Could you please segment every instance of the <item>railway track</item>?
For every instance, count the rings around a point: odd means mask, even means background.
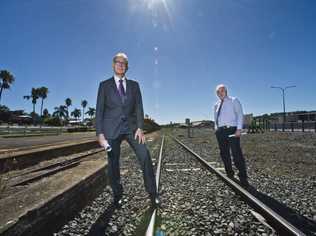
[[[123,204],[120,208],[116,208],[113,204],[112,194],[109,187],[105,188],[98,197],[95,198],[93,202],[89,204],[72,219],[64,224],[65,225],[55,232],[55,235],[67,235],[71,234],[84,235],[145,235],[150,221],[153,217],[154,209],[151,208],[149,199],[144,189],[142,174],[137,162],[136,157],[129,147],[128,149],[123,148],[121,155],[121,180],[124,188],[124,192],[122,200]],[[159,137],[154,139],[148,138],[147,146],[150,150],[155,170],[159,172],[159,157],[162,157],[161,152],[162,151],[161,144],[162,139]],[[160,178],[156,175],[156,182]]]
[[[156,179],[157,193],[159,193],[160,188],[160,179],[162,163],[163,152],[165,136],[162,137],[162,138],[159,155],[157,164],[156,173]],[[156,217],[158,209],[153,209],[153,212],[151,218],[150,216],[150,221],[147,228],[145,235],[148,236],[156,235],[155,234],[155,229],[156,221],[157,217]]]
[[[165,235],[231,235],[236,234],[255,235],[274,235],[275,231],[257,220],[253,215],[251,209],[235,192],[231,191],[229,187],[214,174],[201,165],[191,153],[186,151],[181,145],[172,138],[168,136],[163,161],[163,168],[161,176],[161,207],[158,211],[157,218],[156,233],[161,232]]]
[[[95,148],[95,144],[93,141],[90,150],[84,142],[85,147],[79,147],[77,151],[73,149],[70,151],[66,150],[65,155],[62,155],[65,147],[57,147],[57,153],[55,153],[55,147],[51,149],[39,150],[39,154],[33,151],[32,154],[45,161],[37,162],[28,162],[31,166],[22,165],[14,170],[8,172],[2,173],[1,178],[5,180],[5,186],[4,191],[1,191],[0,204],[2,218],[0,226],[0,235],[19,235],[50,234],[63,225],[77,212],[85,206],[90,204],[91,200],[96,198],[104,189],[106,185],[106,164],[104,148]],[[22,158],[31,158],[29,155]],[[11,210],[19,208],[16,212]],[[38,214],[39,218],[33,218]],[[15,159],[12,156],[7,158]],[[73,144],[69,146],[73,148]],[[45,154],[48,154],[49,159]]]
[[[254,195],[250,189],[247,190],[240,186],[239,182],[234,179],[230,179],[217,168],[211,165],[200,156],[187,146],[178,139],[174,137],[170,137],[183,148],[200,162],[203,166],[205,168],[213,173],[236,193],[236,195],[241,197],[243,201],[253,208],[255,210],[251,210],[251,213],[264,224],[274,229],[272,232],[275,232],[280,235],[307,235],[302,230],[295,226],[280,215],[260,200]],[[156,221],[159,210],[154,210],[147,230],[145,235],[155,235],[158,233],[163,232],[161,228],[161,222],[159,226],[155,225],[155,221]],[[158,180],[157,183],[159,183],[160,174],[161,170],[161,158],[163,146],[164,141],[162,143],[158,167],[157,176]],[[182,167],[181,171],[188,171],[192,172],[201,170],[199,168],[186,168],[188,169]],[[160,214],[160,223],[163,219],[163,216],[164,215]],[[165,226],[163,230],[167,230]],[[307,231],[307,234],[311,233]],[[192,232],[193,235],[196,232]],[[206,234],[208,232],[203,232]]]
[[[143,188],[141,175],[134,163],[125,159],[121,169],[124,174],[123,185],[125,189],[125,195],[123,202],[122,209],[115,209],[111,204],[111,194],[109,190],[101,194],[94,204],[87,207],[80,215],[95,215],[96,220],[90,219],[94,224],[88,223],[86,218],[78,217],[62,228],[56,235],[66,235],[70,233],[78,234],[80,232],[85,235],[194,235],[244,234],[273,235],[277,234],[296,235],[304,235],[304,233],[274,214],[279,220],[272,223],[270,218],[258,210],[263,204],[256,205],[255,212],[253,201],[250,208],[247,197],[258,203],[257,199],[248,192],[240,187],[238,183],[232,181],[215,169],[218,173],[209,170],[203,162],[196,160],[196,154],[191,150],[185,149],[179,140],[168,137],[162,139],[159,146],[159,155],[152,155],[155,163],[156,169],[156,180],[160,193],[161,207],[157,209],[151,209]],[[272,213],[271,208],[267,213]],[[261,216],[261,221],[256,220]],[[264,206],[265,211],[269,208]],[[92,213],[91,209],[97,212]],[[76,228],[71,226],[76,224]],[[254,217],[256,213],[258,218]]]
[[[261,201],[292,224],[308,235],[316,235],[316,212],[315,204],[316,200],[315,175],[315,146],[311,145],[315,142],[315,135],[309,134],[308,135],[284,134],[267,133],[265,134],[250,134],[242,138],[242,143],[244,154],[247,164],[250,184],[253,186],[248,191],[254,195]],[[194,135],[188,139],[185,130],[174,130],[172,135],[176,136],[182,142],[194,151],[215,168],[225,173],[222,162],[219,155],[219,151],[216,137],[212,135],[213,130],[207,129],[194,129]]]
[[[217,170],[217,168],[211,165],[200,156],[187,146],[178,139],[174,137],[172,137],[175,141],[196,158],[206,168],[212,172],[224,182],[232,189],[234,190],[236,194],[243,197],[243,199],[264,217],[267,223],[271,225],[280,235],[304,235],[306,234],[286,220],[268,206],[261,201],[255,196],[243,188],[233,180],[229,178],[221,172]]]
[[[122,153],[121,164],[122,181],[125,191],[122,208],[118,209],[112,204],[112,193],[107,187],[97,194],[91,202],[85,202],[78,214],[59,224],[57,231],[52,228],[50,232],[57,236],[74,234],[82,235],[205,235],[239,234],[248,235],[309,235],[279,215],[272,209],[253,195],[251,191],[243,189],[237,182],[228,178],[218,168],[213,166],[175,137],[169,136],[163,136],[148,144],[151,151],[156,173],[156,182],[162,206],[153,210],[150,206],[149,200],[143,188],[142,175],[135,159],[135,155],[125,148]],[[92,161],[91,157],[102,153],[104,149],[100,148],[81,153],[73,154],[71,158],[65,159],[27,170],[15,176],[11,186],[19,188],[31,185],[45,178],[73,168],[84,162]]]

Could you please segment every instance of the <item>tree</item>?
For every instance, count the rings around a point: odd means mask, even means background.
[[[65,101],[65,104],[67,108],[67,119],[69,119],[69,106],[73,105],[72,104],[72,100],[69,98],[68,97]]]
[[[33,109],[33,113],[32,111],[31,115],[33,119],[33,125],[35,125],[35,123],[38,118],[36,115],[35,108],[36,103],[38,98],[39,98],[39,90],[36,88],[32,88],[31,93],[31,95],[27,95],[22,97],[27,100],[32,99]]]
[[[46,99],[47,98],[48,90],[48,88],[46,87],[41,87],[39,88],[38,89],[38,95],[40,99],[41,97],[41,103],[40,116],[42,117],[43,102],[45,98]]]
[[[43,111],[43,117],[46,118],[50,116],[48,109],[45,108]]]
[[[95,116],[96,109],[94,108],[89,107],[87,112],[84,114],[87,114],[91,117],[89,118],[93,118],[94,114]]]
[[[7,106],[1,105],[0,106],[0,125],[2,121],[3,122],[9,122],[10,118],[11,118],[11,114],[10,110]]]
[[[0,103],[1,101],[2,93],[5,89],[9,89],[11,84],[15,81],[15,78],[14,77],[9,71],[5,70],[1,70],[0,73]]]
[[[82,100],[81,105],[83,107],[82,118],[83,116],[82,120],[84,121],[84,113],[85,115],[84,110],[88,103],[86,100]]]
[[[10,112],[10,111],[9,107],[8,107],[4,105],[0,105],[0,112]]]
[[[31,93],[31,95],[27,95],[23,96],[23,98],[28,100],[31,99],[32,99],[33,108],[33,112],[35,115],[35,107],[37,100],[39,97],[39,93],[38,89],[34,88],[32,88]]]
[[[75,117],[77,120],[81,115],[81,110],[76,108],[72,111],[74,112],[71,112],[71,116]]]
[[[53,113],[53,117],[64,118],[68,117],[67,116],[66,114],[67,114],[66,106],[64,105],[60,105],[59,107],[55,107],[54,109],[55,111]]]

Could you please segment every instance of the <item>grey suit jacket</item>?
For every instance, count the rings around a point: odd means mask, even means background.
[[[138,83],[135,81],[127,79],[126,82],[126,94],[127,98],[123,104],[117,89],[114,77],[111,77],[110,79],[100,82],[98,92],[96,108],[96,135],[103,133],[106,139],[114,139],[118,137],[120,133],[121,118],[123,114],[127,118],[130,130],[134,133],[137,128],[143,129],[144,123],[144,117],[142,99],[140,89]]]

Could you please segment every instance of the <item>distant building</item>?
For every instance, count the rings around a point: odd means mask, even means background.
[[[210,128],[214,128],[214,122],[209,120],[204,120],[200,121],[195,121],[191,122],[191,124],[193,127],[197,127],[201,128],[203,127]]]
[[[190,126],[196,128],[214,128],[214,121],[208,120],[204,120],[200,121],[194,121],[190,122]],[[180,123],[178,124],[174,123],[173,126],[176,127],[181,127],[183,128],[188,127],[188,124],[184,123]]]
[[[287,122],[299,123],[304,121],[305,122],[316,122],[316,111],[297,111],[293,112],[287,112],[285,113],[286,121]],[[254,118],[259,119],[266,119],[274,123],[279,123],[279,124],[283,123],[283,114],[281,111],[280,113],[276,113],[266,114],[259,116],[254,117]]]
[[[11,119],[12,124],[13,123],[16,123],[20,125],[32,124],[33,122],[33,118],[31,116],[27,115],[13,115]]]
[[[2,109],[0,112],[0,123],[2,122],[10,124],[18,124],[20,125],[29,124],[33,123],[33,119],[30,115],[26,115],[24,111],[25,110],[17,110],[11,111],[8,109]]]
[[[286,121],[289,122],[300,122],[304,121],[311,122],[315,122],[316,120],[316,111],[312,111],[310,112],[290,112],[286,113]]]
[[[81,124],[81,120],[80,119],[70,118],[68,122],[70,125],[80,125]]]
[[[245,127],[246,127],[250,126],[253,120],[253,114],[252,113],[250,114],[245,114],[243,119],[243,123]]]

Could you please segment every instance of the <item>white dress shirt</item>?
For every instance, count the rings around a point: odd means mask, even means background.
[[[238,130],[239,129],[242,129],[243,125],[243,112],[241,104],[238,99],[234,97],[226,96],[224,99],[220,113],[218,119],[218,126],[217,128],[216,119],[217,121],[218,111],[221,103],[221,99],[216,103],[214,107],[214,111],[215,129],[217,129],[219,127],[226,126],[236,126]]]
[[[116,75],[114,75],[114,79],[118,90],[119,88],[120,82],[119,82],[122,78],[123,81],[123,86],[126,93],[126,77],[124,76],[125,77],[121,78]]]

